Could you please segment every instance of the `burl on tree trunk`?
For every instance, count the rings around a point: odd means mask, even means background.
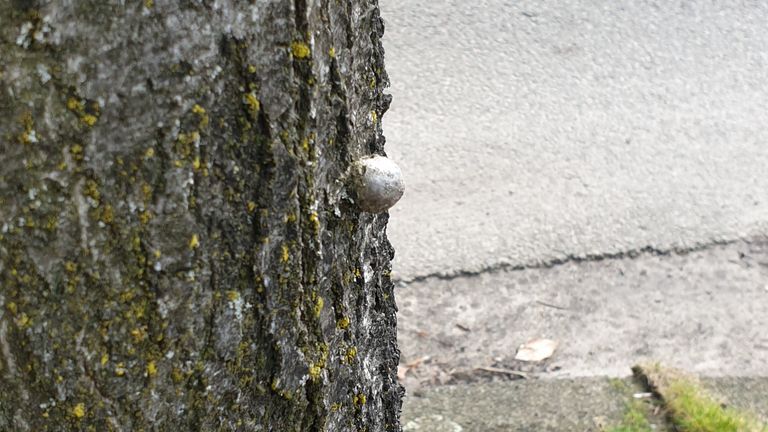
[[[376,0],[307,0],[68,1],[0,0],[0,387],[0,431],[397,431],[402,391],[397,381],[396,308],[389,272],[393,251],[385,236],[387,214],[362,212],[348,178],[356,161],[384,151],[380,119],[389,103],[381,42],[383,27]]]

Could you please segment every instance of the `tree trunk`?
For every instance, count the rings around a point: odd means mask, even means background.
[[[397,383],[396,310],[389,270],[393,251],[385,236],[388,215],[360,212],[348,178],[351,164],[365,155],[384,154],[380,120],[389,103],[380,39],[384,30],[376,0],[300,0],[70,1],[0,0],[0,359],[0,431],[397,431],[402,389]]]

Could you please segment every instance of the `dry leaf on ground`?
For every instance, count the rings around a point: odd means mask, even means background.
[[[519,347],[515,357],[516,360],[530,362],[536,362],[544,360],[552,356],[558,345],[558,342],[550,339],[532,339]]]
[[[430,359],[430,356],[423,356],[404,365],[398,365],[398,370],[397,375],[400,380],[404,379],[407,374],[410,370],[418,368],[422,363]]]

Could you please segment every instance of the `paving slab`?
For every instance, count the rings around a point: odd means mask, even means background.
[[[583,379],[579,380],[519,381],[505,383],[490,383],[442,387],[426,391],[421,397],[406,398],[402,418],[405,432],[455,432],[562,431],[598,431],[601,423],[619,424],[626,409],[625,394],[607,379]]]
[[[602,378],[520,380],[504,383],[481,383],[445,386],[423,390],[417,398],[412,396],[405,399],[402,420],[405,432],[497,432],[526,431],[535,432],[558,431],[600,431],[602,427],[608,427],[620,424],[633,393],[642,390],[631,379],[613,380]],[[768,377],[751,377],[747,378],[702,378],[704,386],[719,393],[730,405],[738,409],[751,411],[764,419],[768,417]],[[667,429],[661,416],[649,418],[659,432]]]
[[[743,377],[728,377],[706,378],[703,381],[703,386],[716,395],[720,396],[725,404],[741,410],[745,410],[754,414],[764,422],[768,423],[768,376],[747,378]]]
[[[650,2],[630,0],[430,0],[380,0],[386,31],[383,41],[394,100],[383,120],[388,154],[401,165],[407,184],[406,195],[393,210],[388,232],[397,252],[393,275],[405,281],[431,274],[452,275],[498,267],[548,262],[569,257],[601,256],[651,247],[658,250],[684,249],[768,232],[768,127],[768,50],[768,3],[751,1],[715,2],[708,0],[677,2]]]
[[[514,370],[538,377],[628,376],[632,365],[647,361],[656,361],[700,375],[717,376],[768,376],[768,239],[760,238],[683,254],[655,255],[648,253],[632,258],[567,263],[549,268],[488,272],[473,276],[429,280],[402,285],[396,292],[399,311],[399,339],[403,366],[411,365],[403,381],[411,391],[430,385],[503,379],[505,374],[476,370],[481,367]],[[539,363],[526,363],[514,359],[518,346],[533,338],[549,338],[560,343],[552,358]]]

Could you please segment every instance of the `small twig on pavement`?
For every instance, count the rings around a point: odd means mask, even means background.
[[[569,308],[556,305],[552,304],[537,300],[536,303],[537,303],[544,306],[560,310],[569,310]]]
[[[522,378],[528,378],[529,376],[527,373],[520,371],[503,368],[489,367],[476,367],[475,370],[485,371],[487,372],[503,374],[518,376]]]
[[[468,332],[472,331],[471,330],[470,328],[461,324],[457,323],[456,322],[456,327],[463,331]]]

